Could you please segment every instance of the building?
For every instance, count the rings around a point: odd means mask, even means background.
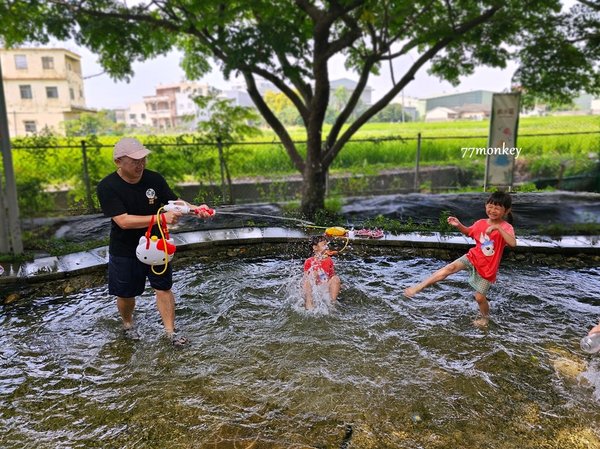
[[[402,93],[399,93],[390,103],[398,104],[402,105],[402,107],[406,115],[408,115],[411,119],[411,121],[417,121],[421,120],[425,117],[426,107],[426,100],[415,98],[417,97],[406,96]]]
[[[159,85],[156,89],[155,95],[147,96],[143,97],[144,102],[148,119],[153,127],[159,129],[170,129],[183,126],[190,127],[190,123],[189,118],[196,115],[197,108],[192,98],[200,95],[207,96],[211,91],[209,84],[186,81],[183,82],[167,85]]]
[[[600,115],[600,98],[596,98],[591,101],[591,106],[590,104],[591,110],[591,114],[596,115]]]
[[[494,92],[481,90],[471,91],[472,92],[458,93],[438,96],[425,99],[426,103],[426,112],[438,107],[451,108],[458,108],[469,105],[485,106],[487,110],[491,111],[492,103],[492,97]]]
[[[116,122],[123,121],[128,128],[143,128],[152,126],[152,122],[148,116],[146,108],[146,104],[143,102],[137,102],[139,103],[132,104],[126,109],[122,111],[124,111],[122,119],[118,118]]]
[[[425,119],[426,122],[443,121],[454,120],[458,118],[459,116],[458,112],[453,109],[444,107],[437,107],[426,112]]]
[[[472,120],[483,120],[491,117],[491,108],[485,105],[471,104],[465,104],[465,105],[458,107],[452,109],[457,112],[459,119]]]
[[[86,108],[80,56],[68,50],[60,48],[18,48],[14,49],[0,49],[0,58],[8,118],[9,131],[12,137],[37,133],[46,129],[58,134],[64,134],[63,122],[79,118],[80,113],[89,112],[94,114],[95,110]]]

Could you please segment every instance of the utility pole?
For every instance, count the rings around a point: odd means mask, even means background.
[[[10,253],[15,255],[23,253],[23,248],[19,218],[19,212],[17,196],[15,175],[13,165],[8,124],[8,118],[4,92],[4,88],[1,64],[0,59],[0,149],[2,153],[3,172],[0,178],[0,252]]]

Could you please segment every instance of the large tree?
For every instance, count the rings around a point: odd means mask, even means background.
[[[99,55],[101,64],[114,78],[126,78],[132,74],[132,62],[157,56],[177,47],[184,52],[183,66],[191,80],[209,71],[211,58],[219,65],[226,77],[233,73],[244,77],[249,93],[262,116],[277,134],[296,168],[303,174],[302,209],[309,217],[324,204],[326,172],[345,144],[361,126],[382,109],[413,80],[417,71],[429,63],[431,72],[456,84],[461,76],[471,74],[479,64],[504,68],[509,57],[529,57],[526,51],[532,42],[547,39],[549,46],[563,45],[572,37],[567,31],[556,34],[556,24],[569,29],[569,15],[562,15],[560,0],[145,0],[131,2],[109,0],[0,0],[0,34],[8,45],[30,42],[47,43],[50,37],[74,40]],[[288,97],[297,110],[306,129],[306,153],[300,150],[259,92],[256,81],[260,77],[269,81]],[[337,56],[357,75],[358,83],[327,134],[323,135],[323,125],[330,99],[330,65]],[[350,121],[351,116],[370,77],[382,70],[391,70],[393,83],[381,98]],[[580,86],[586,85],[582,79],[596,72],[596,66],[581,63],[587,49],[574,45],[568,48],[578,55],[565,62],[559,84],[552,86],[557,91],[569,86],[564,73],[569,72]],[[542,74],[548,66],[540,56],[538,70]],[[539,83],[534,88],[544,90],[549,84]],[[528,77],[522,76],[525,88]]]

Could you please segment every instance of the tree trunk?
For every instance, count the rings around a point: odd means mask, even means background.
[[[321,164],[306,164],[303,176],[302,196],[301,205],[301,211],[304,216],[309,219],[313,219],[317,211],[324,209],[324,205],[326,190],[326,171]]]

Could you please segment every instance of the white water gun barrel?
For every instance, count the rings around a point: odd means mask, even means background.
[[[164,211],[178,211],[183,214],[187,214],[191,212],[191,210],[189,206],[185,201],[181,200],[169,200],[167,205],[163,206]]]

